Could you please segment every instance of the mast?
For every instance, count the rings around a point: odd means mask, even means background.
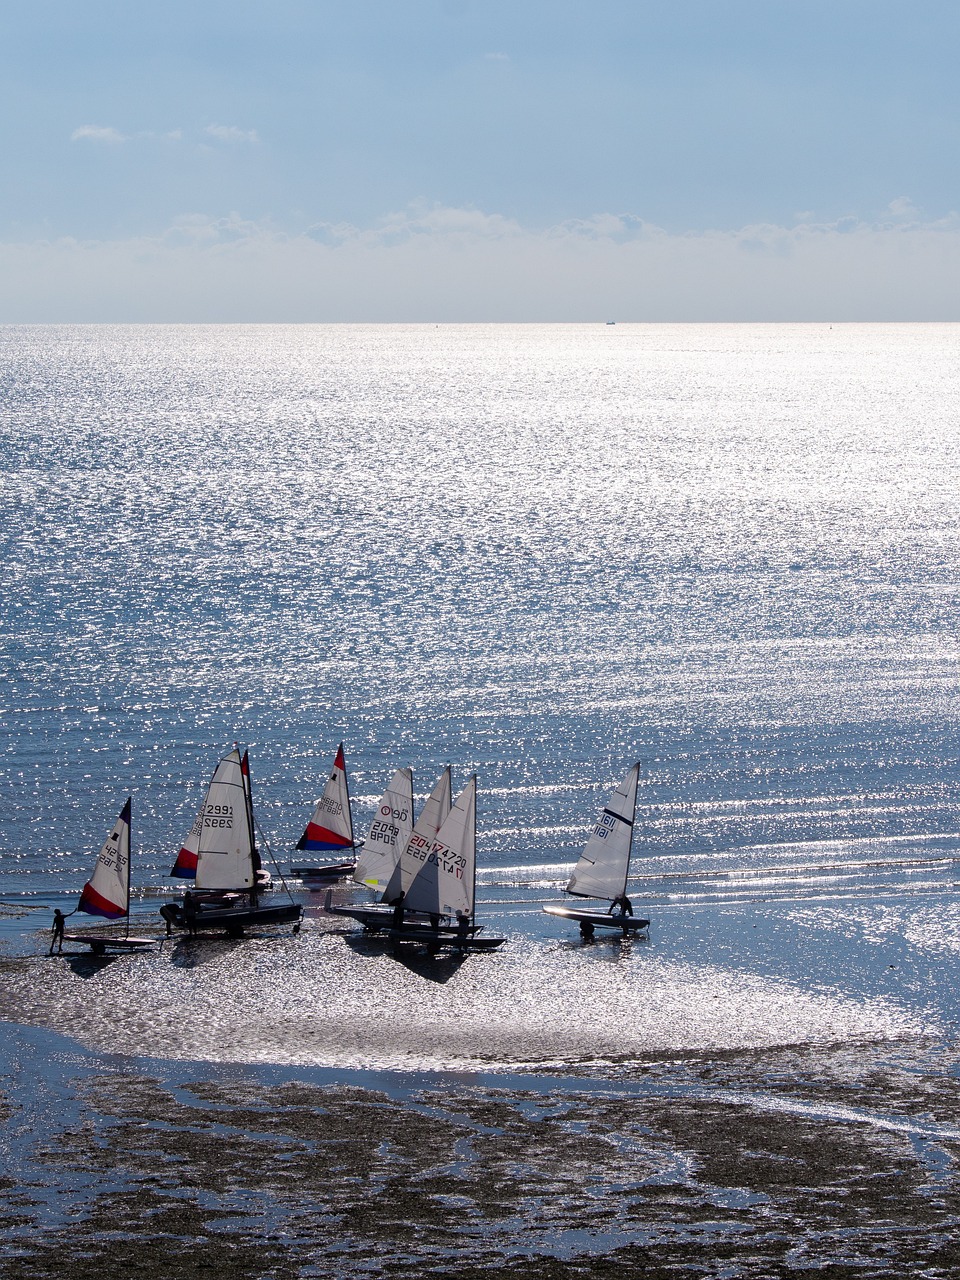
[[[132,855],[133,849],[131,807],[132,796],[128,796],[126,802],[125,809],[128,819],[128,837],[126,879],[126,916],[125,937],[129,939],[130,927],[130,890]]]
[[[249,754],[246,748],[241,761],[241,773],[246,809],[250,851],[250,859],[252,878],[250,893],[251,906],[256,907],[258,898],[257,887],[257,873],[259,869],[259,860],[256,849],[254,823],[252,803],[252,788],[249,764]]]
[[[356,847],[353,825],[350,798],[348,778],[345,766],[344,745],[342,740],[338,749],[337,760],[343,760],[343,782],[346,799],[346,812],[349,831],[349,847],[355,851]]]
[[[476,834],[478,825],[477,804],[477,776],[475,772],[473,775],[474,793],[474,809],[473,868],[471,898],[471,906],[470,921],[471,925],[475,925],[476,921]]]

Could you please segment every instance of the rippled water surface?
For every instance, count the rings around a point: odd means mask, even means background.
[[[186,966],[149,957],[110,969],[111,979],[25,978],[25,1000],[68,1008],[87,990],[92,1043],[159,1051],[153,1033],[192,983],[218,1034],[180,1041],[176,1053],[296,1061],[452,1060],[569,1061],[616,1048],[602,1028],[635,1021],[627,1051],[950,1032],[957,1020],[958,678],[960,328],[953,326],[588,326],[8,327],[0,329],[3,736],[0,742],[0,892],[9,951],[32,951],[52,905],[72,900],[126,794],[133,796],[137,912],[150,919],[216,758],[238,738],[250,746],[259,819],[284,868],[342,737],[361,832],[392,769],[409,763],[422,795],[443,765],[480,774],[480,909],[512,938],[503,956],[475,958],[440,982],[354,947],[313,909],[300,940],[223,949]],[[632,895],[654,922],[649,943],[582,948],[538,909],[558,894],[605,794],[635,758],[642,762]],[[303,1009],[321,988],[369,992],[372,1023],[333,1001],[325,1030],[291,1046],[288,1018],[309,1030]],[[241,1003],[256,955],[263,1041],[253,1044]],[[125,1033],[99,1026],[98,980],[118,988]],[[482,1029],[510,1008],[509,1051],[483,1045]]]

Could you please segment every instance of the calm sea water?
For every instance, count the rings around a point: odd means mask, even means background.
[[[411,764],[421,795],[448,761],[456,783],[480,773],[480,891],[488,902],[532,904],[524,929],[543,932],[535,904],[560,890],[604,796],[636,758],[642,761],[633,895],[674,915],[670,937],[687,938],[692,908],[783,901],[838,946],[837,972],[850,964],[851,899],[865,915],[860,935],[891,930],[891,911],[925,912],[915,945],[956,957],[960,933],[954,902],[960,842],[957,597],[960,592],[960,327],[956,326],[80,326],[0,328],[2,735],[0,750],[0,900],[44,907],[73,898],[127,793],[134,797],[135,881],[151,913],[216,760],[236,739],[250,746],[259,819],[284,868],[342,738],[361,832],[392,769]]]

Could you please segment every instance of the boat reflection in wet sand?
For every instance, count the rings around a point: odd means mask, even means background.
[[[596,928],[620,930],[623,936],[649,928],[649,920],[635,917],[626,890],[630,861],[640,763],[635,763],[600,813],[595,827],[567,885],[567,892],[578,896],[610,900],[611,906],[605,911],[576,908],[561,904],[545,904],[542,909],[548,914],[579,923],[581,935],[585,938],[592,938]]]
[[[248,755],[235,748],[219,762],[197,817],[180,852],[172,874],[194,880],[196,888],[185,893],[181,902],[169,902],[159,909],[169,934],[174,928],[193,933],[220,929],[232,936],[240,936],[247,927],[293,923],[295,933],[299,928],[303,908],[292,901],[261,906],[258,873],[261,869],[255,842]]]

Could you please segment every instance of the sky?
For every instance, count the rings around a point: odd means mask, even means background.
[[[0,174],[0,322],[87,321],[960,320],[960,77],[956,72],[960,11],[954,0],[657,0],[203,0],[132,3],[128,0],[13,0],[0,11]]]

